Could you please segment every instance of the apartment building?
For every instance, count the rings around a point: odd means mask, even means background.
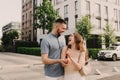
[[[99,37],[99,35],[103,33],[103,29],[105,26],[107,22],[111,25],[114,30],[115,28],[115,34],[118,38],[120,41],[120,0],[50,0],[52,3],[54,7],[58,12],[60,16],[66,20],[68,29],[65,34],[66,35],[67,35],[74,31],[75,29],[76,24],[79,19],[81,19],[82,16],[88,15],[90,18],[90,22],[91,20],[92,25],[94,25],[94,29],[92,30],[91,34],[97,38]],[[37,32],[33,29],[33,24],[34,22],[32,14],[35,13],[34,7],[35,5],[39,6],[42,1],[43,0],[23,0],[22,5],[22,39],[24,40],[28,40],[32,41],[34,40],[33,35],[34,35],[36,39],[36,35],[38,43],[40,39],[43,36],[42,29],[38,29]],[[97,39],[92,41],[94,42],[92,43],[96,44]]]
[[[52,2],[55,7],[56,10],[58,10],[60,16],[65,19],[68,23],[68,29],[74,28],[76,23],[80,18],[81,20],[81,17],[86,15],[90,16],[91,23],[95,26],[95,30],[93,31],[97,30],[100,33],[92,32],[92,34],[101,34],[101,31],[104,26],[108,21],[110,25],[114,28],[116,32],[119,32],[120,30],[120,1],[118,0],[53,0],[53,2]],[[120,36],[120,34],[115,34],[119,36]]]
[[[22,0],[22,29],[21,30],[22,34],[21,38],[22,36],[22,40],[27,41],[34,41],[36,36],[35,36],[34,32],[35,34],[34,26],[33,28],[34,19],[33,21],[34,17],[33,19],[34,7],[36,2],[35,1],[37,0]],[[34,36],[34,37],[33,38],[33,36]]]
[[[115,28],[115,34],[119,39],[120,41],[120,0],[52,0],[52,2],[56,10],[58,10],[59,15],[66,20],[68,28],[67,32],[68,32],[67,34],[71,32],[71,30],[75,30],[75,27],[78,20],[81,19],[82,16],[88,15],[90,18],[90,22],[91,20],[92,25],[94,25],[94,28],[91,33],[92,34],[94,35],[92,36],[99,37],[99,35],[103,33],[103,29],[105,26],[107,22],[111,25],[114,30]],[[95,43],[95,39],[93,42]]]
[[[36,11],[35,10],[35,6],[40,6],[40,5],[42,2],[42,0],[22,0],[22,30],[21,28],[22,36],[22,40],[27,41],[36,41],[36,39],[39,43],[41,37],[43,36],[42,29],[36,29],[38,30],[34,29],[34,23],[35,21],[33,15]]]
[[[21,39],[21,23],[17,22],[11,22],[6,25],[2,27],[2,33],[9,32],[15,30],[17,31],[19,35],[19,39]]]

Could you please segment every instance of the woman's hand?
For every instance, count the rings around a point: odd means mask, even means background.
[[[70,58],[72,58],[72,53],[68,50],[66,53],[66,55]]]
[[[67,59],[61,59],[61,63],[63,67],[64,67],[68,65],[69,65],[69,60]]]

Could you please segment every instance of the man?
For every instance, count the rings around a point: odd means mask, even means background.
[[[53,27],[52,32],[48,34],[48,35],[44,37],[41,43],[41,53],[42,61],[45,65],[44,68],[45,72],[45,76],[46,80],[63,80],[63,76],[64,72],[63,67],[62,68],[61,64],[63,65],[67,65],[65,62],[65,60],[60,59],[62,47],[65,45],[61,44],[63,43],[58,40],[60,39],[58,39],[61,34],[66,31],[66,22],[62,19],[57,19],[53,25]]]

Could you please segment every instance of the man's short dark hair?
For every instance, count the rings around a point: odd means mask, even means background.
[[[61,23],[62,25],[62,23],[66,24],[65,20],[59,18],[59,19],[56,20],[55,23]]]

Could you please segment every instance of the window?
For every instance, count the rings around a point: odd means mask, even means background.
[[[35,0],[35,5],[37,5],[37,0]],[[31,1],[32,2],[32,1]],[[31,4],[32,4],[32,3]]]
[[[119,11],[119,23],[120,21],[120,9]]]
[[[54,2],[55,4],[53,5],[57,5],[63,3],[63,0],[55,0]]]
[[[27,36],[27,31],[25,33]]]
[[[119,23],[119,31],[120,29],[120,21]]]
[[[114,26],[114,28],[117,32],[118,30],[118,22],[115,21]]]
[[[86,8],[87,14],[90,14],[90,2],[88,1],[86,1]]]
[[[104,18],[107,19],[108,19],[108,7],[106,6],[104,6]]]
[[[60,8],[59,8],[56,10],[58,14],[59,15]]]
[[[96,7],[96,15],[97,17],[100,16],[101,11],[100,10],[100,4],[96,4],[95,9]]]
[[[25,0],[22,0],[22,3],[25,3]]]
[[[118,5],[120,5],[120,0],[118,0]]]
[[[107,20],[103,20],[103,27],[105,27],[108,22]]]
[[[27,19],[27,12],[26,14],[26,21]]]
[[[116,22],[117,20],[117,9],[114,9],[114,18]]]
[[[75,15],[75,26],[77,24],[78,16],[79,15]]]
[[[96,24],[95,28],[97,29],[101,29],[101,19],[96,19],[96,23],[94,24]]]
[[[118,5],[119,4],[119,0],[111,0],[111,2]]]
[[[58,4],[58,0],[56,0],[56,4]]]
[[[22,22],[22,27],[24,27],[24,22]]]
[[[32,16],[32,11],[30,11],[29,13],[29,17],[31,20]]]
[[[24,22],[24,15],[22,15],[22,19]]]
[[[22,3],[24,3],[24,0],[22,0]]]
[[[75,1],[75,11],[77,11],[78,7],[78,1]]]
[[[22,35],[24,35],[24,32],[22,32]]]
[[[54,0],[54,5],[56,5],[56,0]]]
[[[118,0],[114,0],[115,2],[113,3],[118,4]]]
[[[108,2],[108,0],[101,0],[102,2],[105,1],[103,2]]]
[[[68,17],[67,17],[64,19],[66,22],[67,30],[68,28],[68,20],[69,22]]]
[[[56,5],[60,3],[60,0],[56,0]]]
[[[107,2],[109,0],[104,0]]]
[[[26,26],[24,27],[28,27],[28,22],[26,20]]]
[[[65,18],[68,17],[68,5],[65,5],[64,8],[64,16]]]
[[[28,36],[30,42],[31,40],[31,31],[30,29],[28,33],[29,33]]]
[[[30,0],[29,7],[30,8],[32,8],[32,0]],[[35,4],[36,6],[36,2],[35,0]]]
[[[32,12],[30,11],[29,15],[30,21],[29,25],[32,26]]]

